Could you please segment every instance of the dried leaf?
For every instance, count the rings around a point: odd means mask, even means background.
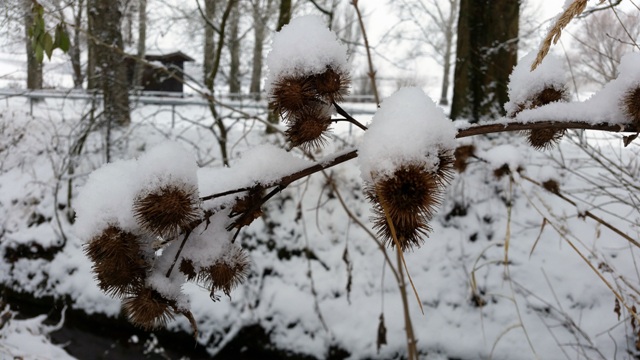
[[[347,247],[345,247],[342,258],[347,268],[347,275],[348,275],[346,287],[347,296],[347,300],[349,304],[351,304],[350,300],[350,296],[352,285],[352,270],[353,266],[351,262],[350,263],[350,258]]]
[[[626,147],[637,138],[639,134],[632,134],[634,135],[624,136],[623,135],[623,139],[624,147]]]
[[[615,300],[614,313],[616,313],[618,317],[618,320],[620,320],[621,314],[621,307],[618,299],[616,298]]]
[[[377,335],[377,342],[376,340],[378,355],[382,345],[386,345],[387,344],[386,333],[386,329],[384,321],[384,317],[383,313],[381,313],[379,319],[379,323]]]

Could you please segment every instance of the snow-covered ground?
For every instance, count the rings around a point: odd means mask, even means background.
[[[587,142],[598,148],[585,150],[577,145],[577,135],[563,141],[558,149],[540,153],[528,148],[522,138],[512,134],[460,141],[475,144],[477,158],[471,158],[466,171],[455,178],[433,223],[431,236],[420,249],[404,254],[425,314],[409,289],[409,309],[422,358],[496,359],[631,358],[638,355],[630,315],[623,305],[619,316],[614,312],[615,296],[603,279],[632,307],[635,303],[640,275],[636,266],[637,248],[601,224],[583,216],[588,209],[636,240],[640,221],[632,192],[638,185],[637,145],[623,148],[618,139]],[[293,184],[267,203],[265,215],[243,230],[238,240],[251,256],[251,274],[245,283],[219,302],[211,302],[208,291],[194,284],[184,287],[200,331],[198,341],[216,354],[245,326],[257,324],[265,329],[276,347],[325,359],[331,346],[346,350],[352,359],[397,357],[406,352],[403,311],[398,286],[376,243],[357,221],[369,227],[370,205],[363,199],[361,175],[354,160]],[[116,317],[121,305],[98,290],[81,243],[67,217],[68,186],[71,181],[71,207],[88,174],[105,163],[104,130],[91,131],[80,155],[69,156],[87,123],[88,102],[55,99],[37,103],[31,117],[26,99],[15,97],[0,101],[2,135],[0,149],[1,283],[14,289],[73,299],[72,308]],[[111,159],[133,159],[164,140],[175,140],[194,154],[198,165],[208,168],[221,166],[217,143],[208,127],[211,123],[205,108],[194,106],[181,107],[173,129],[169,107],[151,106],[135,109],[132,127],[112,133]],[[229,136],[233,164],[249,148],[266,143],[283,144],[279,136],[264,137],[262,124],[250,119],[237,121]],[[31,350],[11,346],[30,323],[13,321],[0,330],[0,349],[18,357]],[[358,144],[362,134],[355,128],[352,137],[345,131],[314,157],[319,159]],[[563,193],[579,205],[574,206],[527,180],[557,180]],[[381,313],[387,330],[387,343],[377,351],[376,339]],[[494,170],[506,164],[512,169],[522,168],[522,175],[495,177]],[[179,318],[167,326],[177,331],[191,331],[187,320]],[[32,340],[44,343],[49,328],[39,327]],[[42,257],[41,249],[56,249],[50,261]],[[601,166],[592,159],[612,158],[612,165]],[[29,249],[33,254],[11,257],[16,249]],[[353,220],[341,204],[341,198],[358,221]],[[68,173],[69,161],[74,163],[74,172]],[[354,115],[366,123],[371,117]],[[395,260],[394,250],[385,250]],[[60,358],[53,351],[48,358]]]
[[[464,139],[457,143],[476,147],[464,172],[455,176],[431,225],[432,231],[422,247],[404,255],[417,295],[408,289],[408,307],[421,358],[432,359],[574,359],[629,359],[639,357],[637,325],[630,311],[640,297],[640,274],[636,262],[639,217],[636,195],[639,183],[638,145],[622,146],[620,137],[569,133],[556,149],[538,153],[527,146],[521,135],[509,134]],[[228,126],[231,169],[224,169],[208,109],[203,106],[135,105],[130,128],[107,131],[103,125],[92,128],[92,102],[88,99],[48,99],[33,103],[21,96],[0,98],[0,284],[16,291],[70,300],[69,308],[116,318],[120,312],[120,302],[100,292],[82,247],[88,231],[72,225],[78,193],[92,172],[107,162],[145,157],[149,150],[169,140],[180,145],[195,158],[202,197],[219,190],[231,190],[253,179],[251,171],[278,171],[302,161],[303,154],[295,150],[285,155],[298,158],[277,164],[246,162],[257,155],[255,147],[274,153],[285,145],[281,135],[264,136],[265,107],[251,107],[242,112],[219,108]],[[293,353],[325,359],[341,348],[351,359],[404,357],[406,352],[405,319],[399,288],[390,266],[396,266],[394,249],[381,249],[371,232],[370,207],[362,192],[363,184],[356,160],[292,183],[267,203],[264,215],[242,231],[237,241],[249,252],[251,262],[249,279],[221,301],[213,303],[208,290],[194,283],[181,287],[199,328],[197,341],[215,356],[245,328],[256,325],[264,329],[274,347]],[[0,353],[3,357],[60,358],[79,355],[50,343],[47,336],[57,328],[44,324],[42,315],[29,320],[16,320],[13,310],[3,308],[0,314]],[[637,79],[636,62],[626,61],[627,76],[586,104],[556,104],[540,111],[522,111],[517,120],[568,120],[580,109],[579,119],[594,122],[619,118],[617,98]],[[320,163],[365,143],[388,141],[384,132],[394,132],[393,125],[382,129],[372,140],[364,140],[360,129],[340,125],[326,147],[312,155]],[[362,123],[369,123],[375,105],[345,104]],[[173,331],[191,332],[189,322],[180,316],[166,326]],[[239,168],[246,172],[246,179],[218,178]],[[120,175],[128,180],[139,177],[143,170],[130,161],[132,175]],[[379,332],[382,317],[386,328],[386,343],[378,348]],[[183,166],[179,159],[167,156],[161,167]],[[557,184],[561,197],[545,189],[542,184]],[[375,166],[375,156],[387,156],[378,153],[366,163]],[[521,78],[523,88],[534,80]],[[11,72],[3,81],[16,82]],[[81,209],[91,208],[86,196]]]

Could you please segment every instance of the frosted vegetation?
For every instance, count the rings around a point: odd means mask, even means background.
[[[71,297],[74,308],[115,317],[122,312],[134,323],[149,330],[165,326],[175,331],[189,331],[215,355],[245,326],[260,324],[279,348],[324,359],[332,348],[344,349],[354,358],[392,358],[407,353],[407,337],[414,336],[419,353],[434,358],[612,358],[620,354],[637,356],[635,311],[640,273],[636,265],[637,242],[632,238],[639,226],[637,189],[640,170],[635,142],[623,149],[618,139],[560,130],[527,133],[530,144],[540,148],[558,147],[546,152],[533,152],[520,135],[469,138],[474,126],[452,123],[421,90],[407,87],[383,101],[365,132],[352,136],[330,133],[330,125],[345,116],[339,104],[348,84],[345,49],[315,16],[295,19],[276,37],[269,58],[269,99],[287,123],[285,148],[271,145],[260,131],[230,134],[235,156],[229,168],[200,165],[216,163],[212,150],[200,148],[214,140],[205,127],[185,121],[172,128],[158,116],[135,115],[131,130],[117,129],[112,146],[119,160],[103,166],[103,134],[83,127],[81,104],[65,104],[65,112],[41,110],[30,118],[14,98],[1,121],[4,135],[0,179],[5,261],[0,262],[0,281],[38,296]],[[512,77],[509,117],[497,121],[501,125],[532,123],[537,120],[584,121],[586,125],[638,126],[640,117],[634,109],[640,78],[638,54],[627,55],[619,77],[586,102],[568,102],[562,76],[550,56],[531,75],[517,67]],[[82,155],[73,153],[76,138],[87,135]],[[358,150],[357,166],[336,163]],[[69,197],[77,215],[74,225],[69,208],[60,207]],[[313,168],[301,181],[282,180]],[[406,334],[408,315],[412,320],[413,335]],[[31,251],[35,256],[19,257],[19,251]],[[413,297],[407,269],[419,299]],[[532,55],[520,62],[530,67]],[[75,172],[64,171],[73,162]]]

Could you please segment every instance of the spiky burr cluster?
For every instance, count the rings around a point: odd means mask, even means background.
[[[309,151],[324,144],[331,124],[332,104],[342,101],[348,90],[350,82],[349,74],[335,69],[328,65],[324,72],[317,74],[286,76],[276,79],[272,87],[270,98],[270,105],[281,117],[287,125],[286,136],[292,147],[301,147]]]
[[[122,311],[131,323],[148,330],[163,326],[177,315],[185,315],[197,333],[196,322],[189,310],[189,301],[181,289],[184,282],[190,280],[200,282],[214,292],[221,292],[227,295],[246,278],[249,268],[249,258],[241,248],[232,244],[232,237],[227,228],[233,224],[238,228],[247,225],[261,214],[260,207],[264,189],[259,186],[238,198],[225,200],[224,204],[204,207],[199,198],[197,166],[191,155],[175,143],[168,143],[149,150],[138,159],[115,162],[92,174],[78,197],[76,209],[79,215],[76,222],[77,235],[88,239],[83,249],[93,264],[92,269],[100,289],[109,295],[122,301]],[[234,222],[230,217],[232,210],[237,215],[243,215],[242,222]]]
[[[520,112],[527,109],[532,109],[556,102],[568,102],[569,96],[566,87],[561,87],[552,84],[547,86],[540,91],[533,94],[524,102],[517,104],[517,110],[509,115],[514,118]],[[565,133],[565,129],[535,129],[526,132],[527,140],[530,146],[538,150],[547,150],[553,147],[559,143]]]
[[[132,211],[139,227],[134,231],[125,231],[116,223],[111,224],[88,241],[84,250],[93,263],[93,269],[100,288],[109,295],[123,300],[122,309],[129,320],[134,324],[148,330],[162,326],[177,313],[188,313],[187,309],[180,309],[175,300],[165,296],[150,286],[147,281],[157,259],[154,253],[154,239],[160,238],[167,242],[172,240],[181,232],[189,231],[201,213],[198,206],[196,187],[177,182],[162,185],[155,189],[142,192],[134,198]]]
[[[622,99],[622,107],[625,114],[636,126],[640,126],[640,85],[636,86],[627,90]]]
[[[331,124],[331,116],[335,104],[342,101],[348,90],[350,82],[347,57],[347,47],[339,42],[336,34],[331,31],[321,17],[310,15],[294,19],[273,37],[272,51],[268,55],[266,61],[269,68],[269,72],[266,85],[271,108],[282,118],[287,125],[286,135],[291,147],[300,147],[306,150],[311,150],[324,144]]]
[[[373,176],[373,183],[366,184],[365,193],[368,200],[372,203],[373,209],[372,221],[379,237],[389,246],[399,245],[402,251],[406,251],[422,245],[423,239],[431,230],[429,223],[434,216],[436,207],[441,204],[445,188],[452,179],[453,165],[454,160],[450,153],[444,152],[439,156],[440,162],[436,171],[426,167],[424,163],[409,162],[398,167],[392,175]]]

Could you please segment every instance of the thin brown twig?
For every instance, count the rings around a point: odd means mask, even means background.
[[[175,256],[173,261],[166,274],[166,276],[168,279],[171,275],[172,271],[176,264],[180,256],[184,246],[191,232],[191,230],[189,230],[184,234],[184,238]]]
[[[538,129],[583,129],[613,132],[627,132],[631,133],[640,131],[636,125],[632,124],[623,125],[619,124],[612,125],[608,124],[594,124],[580,121],[564,122],[542,121],[527,123],[521,123],[489,124],[473,126],[459,131],[455,138],[462,138],[480,135],[505,132],[509,132]],[[329,160],[324,161],[285,176],[273,182],[273,184],[285,187],[297,180],[356,158],[358,155],[356,149],[339,155]],[[242,188],[202,197],[201,199],[210,199],[221,196],[220,194],[231,194],[245,190]]]
[[[357,126],[361,129],[366,131],[368,128],[364,125],[354,118],[347,112],[334,101],[333,104],[338,114],[344,116],[347,121]]]
[[[377,88],[376,81],[376,72],[373,65],[371,53],[367,35],[361,12],[358,6],[358,0],[351,0],[351,4],[352,4],[356,12],[359,24],[362,34],[368,61],[369,71],[368,75],[371,81],[372,91],[373,91],[376,103],[378,105],[380,104],[380,100]]]
[[[589,211],[584,211],[583,215],[592,219],[609,229],[640,249],[640,243],[629,236],[616,227],[612,225],[608,222],[595,215]],[[574,201],[568,198],[560,192],[552,191],[552,193],[570,204],[575,207],[579,206],[574,202]],[[521,174],[520,177],[525,180],[540,187],[544,187],[541,183],[526,176]]]

